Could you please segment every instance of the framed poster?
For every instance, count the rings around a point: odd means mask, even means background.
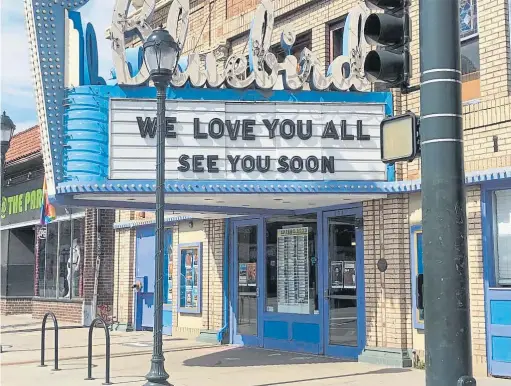
[[[344,262],[343,277],[344,284],[344,288],[349,289],[355,289],[356,287],[356,275],[355,262]]]
[[[179,269],[178,267],[179,277],[179,293],[180,297],[178,307],[179,312],[184,313],[194,313],[196,314],[201,312],[201,292],[202,270],[202,243],[187,243],[185,244],[179,244],[178,257]]]
[[[343,287],[343,272],[344,274],[343,266],[343,262],[341,261],[333,261],[332,260],[330,269],[331,279],[331,289],[342,289]]]
[[[245,263],[239,263],[238,280],[238,286],[242,287],[247,285],[247,264]]]
[[[257,286],[257,281],[256,270],[257,264],[255,263],[247,263],[247,285],[250,286]]]

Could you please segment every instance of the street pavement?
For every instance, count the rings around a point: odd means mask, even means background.
[[[221,346],[164,336],[165,367],[170,376],[169,381],[175,386],[269,386],[338,385],[361,386],[373,385],[388,386],[424,386],[424,372],[420,370],[390,368],[303,354],[279,352],[231,346]],[[93,380],[85,380],[87,373],[87,341],[88,329],[70,325],[59,333],[59,371],[53,371],[53,331],[47,331],[46,347],[47,367],[38,367],[40,358],[40,333],[33,330],[31,323],[23,319],[7,320],[3,317],[1,322],[2,328],[1,343],[3,347],[0,378],[2,386],[19,386],[36,384],[41,386],[78,385],[94,386],[104,383],[105,369],[105,341],[103,329],[95,329],[93,336]],[[134,332],[130,333],[111,331],[111,380],[114,385],[144,385],[144,375],[149,371],[152,346],[152,334],[148,332]],[[511,386],[511,380],[484,378],[478,380],[478,386]]]

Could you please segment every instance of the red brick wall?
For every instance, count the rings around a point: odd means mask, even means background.
[[[2,298],[0,301],[0,315],[5,315],[30,314],[32,311],[32,298]]]
[[[99,275],[98,292],[97,307],[103,306],[103,312],[107,312],[108,316],[112,316],[114,283],[114,253],[115,235],[113,227],[115,220],[115,210],[100,210],[101,236],[101,261]]]
[[[32,318],[41,320],[46,312],[54,312],[58,322],[63,322],[82,323],[82,300],[73,300],[69,301],[61,300],[51,300],[39,298],[34,298],[32,302]]]
[[[113,304],[114,261],[114,235],[113,224],[115,221],[115,210],[105,210],[87,209],[86,215],[85,234],[85,247],[83,283],[83,297],[87,303],[92,302],[94,291],[95,275],[98,253],[100,261],[98,286],[97,293],[98,293],[97,306],[103,308],[102,317],[107,309],[108,316],[112,316],[111,312]],[[100,233],[100,240],[98,240],[98,230]]]

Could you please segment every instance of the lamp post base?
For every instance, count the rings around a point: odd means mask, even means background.
[[[149,372],[146,376],[147,381],[143,386],[173,386],[166,380],[169,378],[169,374],[165,371],[164,364],[165,358],[156,356],[151,359],[151,367]]]

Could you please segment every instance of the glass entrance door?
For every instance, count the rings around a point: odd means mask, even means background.
[[[260,295],[261,278],[263,273],[262,266],[262,252],[259,246],[262,246],[262,220],[247,220],[245,221],[234,222],[234,234],[232,247],[234,259],[234,267],[233,272],[234,276],[231,281],[233,285],[233,343],[254,346],[262,346],[262,325],[261,321],[262,309],[262,298]]]
[[[361,352],[365,343],[365,320],[363,266],[363,243],[361,221],[362,216],[361,208],[328,212],[323,216],[324,242],[324,297],[324,332],[325,354],[335,356],[356,358]]]

